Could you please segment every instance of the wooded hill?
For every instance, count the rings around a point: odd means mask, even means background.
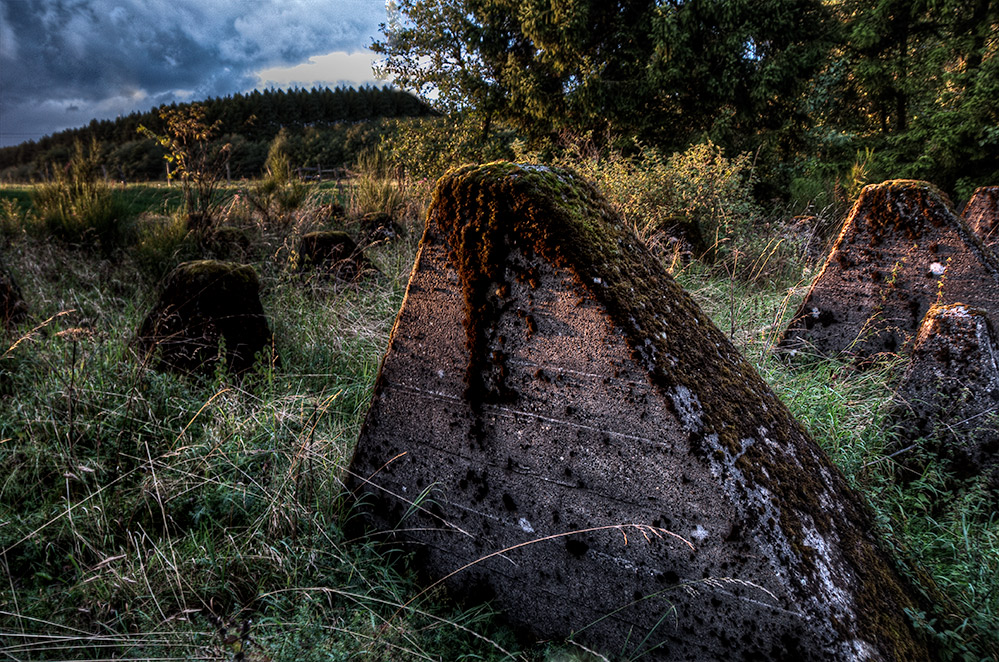
[[[300,165],[321,165],[325,168],[353,163],[358,151],[375,143],[386,122],[394,119],[426,116],[436,114],[426,103],[411,94],[387,87],[379,88],[367,86],[359,88],[272,89],[209,99],[199,103],[205,108],[207,125],[220,122],[216,135],[233,145],[230,166],[233,177],[254,177],[260,174],[270,142],[282,128],[293,134],[309,134],[315,147]],[[155,133],[164,132],[161,110],[182,108],[187,105],[174,103],[110,120],[93,120],[86,126],[68,130],[0,150],[0,181],[29,180],[43,177],[51,164],[68,162],[76,140],[88,145],[94,139],[101,145],[102,161],[111,176],[129,181],[165,178],[164,151],[153,139],[140,135],[138,127],[143,126]]]

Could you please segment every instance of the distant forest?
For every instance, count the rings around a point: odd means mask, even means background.
[[[381,135],[397,120],[437,114],[426,103],[409,93],[385,87],[366,87],[359,88],[267,90],[210,99],[198,103],[206,109],[206,124],[220,123],[217,133],[219,141],[232,144],[230,167],[232,177],[255,177],[261,175],[270,143],[281,129],[285,129],[294,165],[334,168],[352,164],[360,152],[377,144]],[[102,150],[101,159],[109,178],[131,181],[165,179],[164,150],[156,141],[140,134],[139,127],[143,126],[155,133],[162,133],[164,128],[160,113],[163,109],[176,109],[189,104],[174,104],[110,120],[92,120],[87,126],[63,131],[35,141],[0,149],[0,181],[27,181],[44,179],[51,168],[68,162],[77,141],[87,144],[96,139]]]

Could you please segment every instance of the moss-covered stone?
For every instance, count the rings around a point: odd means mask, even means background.
[[[212,260],[200,260],[182,263],[166,276],[159,300],[143,322],[138,333],[138,346],[146,357],[154,361],[158,368],[191,372],[211,372],[222,359],[230,370],[240,373],[252,366],[257,354],[271,346],[271,334],[259,297],[260,285],[255,271],[251,266]]]
[[[923,318],[933,303],[961,301],[985,308],[990,315],[999,314],[999,260],[952,210],[950,200],[927,181],[895,180],[865,187],[850,214],[830,254],[778,345],[781,350],[814,352],[825,355],[848,354],[865,360],[882,353],[907,353]]]
[[[972,231],[976,233],[983,241],[987,245],[994,249],[999,243],[999,186],[981,187],[976,190],[967,204],[962,214]]]
[[[938,305],[930,309],[920,328],[909,366],[897,391],[890,417],[898,431],[896,446],[892,450],[897,461],[908,470],[909,478],[921,475],[926,461],[932,457],[942,461],[959,480],[990,475],[995,486],[999,488],[999,344],[993,327],[985,311],[958,304]]]
[[[322,275],[346,282],[353,282],[364,276],[378,273],[378,269],[364,256],[363,252],[345,231],[318,231],[303,235],[300,241],[298,252],[298,268],[300,272],[316,271]]]
[[[247,259],[250,255],[252,242],[246,231],[240,228],[229,226],[220,226],[213,229],[202,241],[202,247],[205,257],[226,261],[239,261]]]
[[[454,590],[475,596],[493,595],[513,620],[542,637],[571,635],[614,654],[648,654],[650,659],[711,659],[729,654],[768,659],[926,659],[928,653],[903,614],[917,602],[877,543],[870,512],[755,371],[646,250],[593,187],[563,170],[497,163],[459,169],[438,182],[414,271],[351,468],[352,487],[374,501],[369,521],[422,548],[423,565],[436,578],[473,564],[448,580]],[[648,541],[666,529],[689,536],[695,551]],[[594,532],[610,528],[626,535],[625,547]],[[489,554],[507,547],[509,562]],[[662,608],[678,614],[665,626]]]

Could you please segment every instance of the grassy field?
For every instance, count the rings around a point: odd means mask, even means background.
[[[179,188],[134,184],[118,191],[129,207],[129,237],[109,252],[52,238],[31,207],[31,188],[0,188],[5,264],[19,283],[30,308],[30,318],[7,332],[0,366],[0,609],[0,655],[9,660],[119,659],[124,660],[583,660],[588,655],[561,641],[524,646],[488,607],[462,607],[438,591],[423,595],[420,582],[399,553],[344,534],[352,515],[339,480],[348,462],[416,252],[423,199],[412,200],[402,216],[410,234],[395,243],[370,247],[368,254],[383,274],[351,286],[302,277],[294,269],[297,238],[308,229],[343,226],[328,215],[330,202],[358,206],[329,187],[315,191],[298,208],[276,212],[268,224],[245,207],[229,203],[224,221],[246,239],[229,247],[192,239],[178,225]],[[999,651],[999,525],[990,496],[976,484],[958,493],[943,492],[944,478],[933,464],[921,479],[904,486],[894,480],[882,410],[898,372],[897,361],[861,373],[840,362],[824,360],[790,367],[767,352],[788,313],[799,302],[814,266],[803,260],[779,279],[729,276],[719,265],[675,264],[677,277],[753,362],[873,507],[883,534],[911,574],[926,571],[946,595],[946,621],[911,615],[943,648],[941,659],[988,659]],[[196,378],[154,372],[136,354],[133,335],[155,300],[157,281],[173,264],[207,254],[247,261],[257,270],[280,364],[267,363],[242,380],[223,373]]]

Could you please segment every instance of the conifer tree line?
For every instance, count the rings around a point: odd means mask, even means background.
[[[261,175],[271,142],[283,128],[298,148],[298,165],[318,165],[336,167],[355,162],[359,151],[372,147],[393,119],[434,115],[435,111],[412,94],[388,87],[378,88],[368,86],[359,88],[270,89],[199,101],[205,112],[205,122],[209,125],[219,124],[215,133],[220,143],[232,144],[230,164],[233,177],[255,177]],[[166,175],[163,148],[138,130],[142,126],[154,133],[164,132],[163,112],[191,105],[175,103],[111,120],[93,120],[86,126],[0,150],[0,179],[26,180],[43,178],[51,166],[68,162],[77,141],[87,146],[96,140],[101,147],[101,162],[111,177],[132,181],[163,179]]]

